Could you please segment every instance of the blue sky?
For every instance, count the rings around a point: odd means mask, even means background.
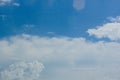
[[[88,29],[97,26],[95,25],[100,25],[107,21],[106,17],[114,17],[119,15],[120,14],[119,5],[120,0],[112,0],[108,1],[102,0],[94,0],[90,1],[88,0],[84,1],[84,6],[83,8],[79,10],[75,9],[73,5],[74,5],[73,0],[32,0],[28,1],[20,0],[14,0],[14,2],[19,3],[19,6],[12,5],[12,3],[9,3],[9,5],[5,5],[1,7],[0,8],[0,16],[1,14],[0,21],[0,36],[3,37],[7,35],[13,35],[25,33],[29,34],[42,35],[47,35],[48,32],[52,32],[57,34],[56,35],[68,36],[73,37],[84,36],[85,38],[86,30]],[[34,25],[34,28],[32,28],[25,30],[24,31],[25,27],[24,25]],[[4,21],[2,15],[6,15],[4,17]]]
[[[0,80],[119,80],[120,68],[120,63],[119,65],[120,59],[120,21],[120,0],[62,0],[0,0]]]

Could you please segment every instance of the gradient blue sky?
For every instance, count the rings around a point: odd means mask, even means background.
[[[120,78],[120,20],[120,0],[0,0],[0,80],[119,80]]]
[[[20,34],[22,33],[40,35],[48,35],[49,32],[55,33],[57,35],[63,36],[78,37],[82,36],[86,37],[87,36],[86,33],[87,29],[94,27],[97,25],[100,25],[107,21],[106,17],[114,17],[119,15],[120,14],[120,10],[119,5],[120,1],[118,0],[108,0],[110,1],[102,0],[85,0],[84,2],[84,6],[82,9],[78,10],[72,5],[74,5],[73,0],[31,0],[27,1],[21,0],[14,0],[14,2],[19,3],[19,6],[15,6],[11,4],[0,7],[0,37],[4,37],[4,36]],[[30,27],[29,28],[24,25],[34,25]],[[3,16],[4,14],[4,18],[3,20]]]

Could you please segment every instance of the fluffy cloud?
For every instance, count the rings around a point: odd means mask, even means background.
[[[115,51],[111,49],[113,48],[112,47],[116,48],[115,52],[116,51],[120,52],[119,51],[119,49],[120,45],[116,42],[107,43],[100,41],[102,42],[93,43],[88,41],[88,42],[83,38],[78,38],[60,37],[55,37],[51,38],[45,37],[34,36],[26,35],[20,35],[22,36],[17,36],[11,37],[8,39],[4,39],[0,41],[0,49],[1,53],[0,53],[2,56],[0,58],[2,60],[20,60],[43,59],[48,58],[48,57],[52,59],[54,58],[56,59],[61,59],[61,58],[69,62],[73,62],[72,61],[81,59],[86,56],[86,58],[90,56],[91,55],[95,56],[96,59],[99,60],[98,58],[108,57],[106,56],[108,55],[107,53],[109,53],[109,57],[113,58],[112,52],[114,52]],[[99,51],[105,51],[106,53],[102,53]],[[56,56],[60,56],[57,58],[56,57]],[[106,48],[106,50],[103,49]],[[119,53],[115,53],[118,54],[120,54]],[[113,59],[117,60],[115,58]],[[118,56],[114,56],[116,57]],[[100,60],[102,60],[101,58]],[[100,49],[102,50],[99,50]],[[97,53],[99,54],[96,54]]]
[[[20,6],[20,4],[15,2],[13,1],[15,0],[0,0],[0,6],[12,5],[15,6]]]
[[[73,0],[73,8],[74,8],[79,11],[80,10],[82,10],[85,6],[85,0]]]
[[[101,26],[97,26],[97,28],[95,29],[89,29],[88,32],[90,35],[93,35],[97,37],[98,38],[109,38],[111,40],[120,40],[120,17],[115,17],[117,18],[108,18],[113,22],[107,23]]]
[[[15,36],[7,38],[1,39],[0,42],[0,61],[2,72],[1,70],[2,78],[5,80],[5,77],[7,78],[10,78],[12,80],[16,78],[20,78],[24,80],[25,79],[29,77],[27,77],[22,75],[23,73],[27,76],[29,72],[28,69],[29,68],[33,70],[32,74],[34,71],[29,65],[29,64],[33,64],[35,68],[35,72],[38,70],[39,71],[40,71],[41,73],[41,69],[39,70],[36,68],[36,67],[37,64],[42,65],[38,63],[40,62],[30,63],[17,63],[19,61],[28,61],[30,62],[34,60],[40,61],[44,64],[46,68],[44,73],[42,74],[41,79],[44,80],[56,80],[67,79],[71,80],[73,79],[80,80],[78,79],[89,80],[87,79],[94,80],[102,80],[100,79],[107,80],[119,80],[119,66],[120,57],[119,59],[120,53],[119,55],[120,49],[120,43],[116,42],[106,42],[102,41],[94,43],[86,40],[83,38],[79,38],[59,37],[51,37],[53,38],[36,36],[29,35],[24,35],[26,34],[19,36]],[[28,76],[30,77],[32,76],[31,80],[34,80],[35,76],[40,72],[36,72],[35,75]],[[11,67],[6,67],[10,64],[8,63],[12,63],[14,67],[11,70]],[[16,77],[15,77],[17,73],[20,69],[22,72],[18,74],[20,76]],[[5,68],[3,72],[3,70],[2,68]],[[27,68],[25,67],[26,65],[27,67]],[[8,77],[5,76],[10,76]],[[26,73],[25,71],[26,69]]]
[[[14,64],[11,65],[5,70],[0,73],[1,75],[0,76],[0,80],[39,80],[40,76],[40,74],[42,70],[44,67],[40,62],[36,61],[34,62],[27,62],[29,63],[25,62],[21,62]]]

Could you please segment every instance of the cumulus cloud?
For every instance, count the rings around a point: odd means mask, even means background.
[[[40,76],[40,74],[43,68],[44,68],[43,64],[39,63],[41,62],[36,61],[34,62],[21,62],[14,64],[11,65],[6,69],[0,73],[0,80],[39,80]]]
[[[24,80],[30,77],[31,79],[29,80],[33,80],[36,78],[32,76],[37,76],[39,72],[35,72],[38,71],[42,72],[41,71],[41,67],[39,71],[38,69],[39,65],[42,65],[38,63],[40,62],[31,62],[32,61],[36,60],[37,61],[41,61],[45,66],[47,71],[45,71],[42,75],[41,79],[46,80],[56,80],[67,79],[71,80],[73,79],[80,80],[78,79],[89,80],[87,79],[94,80],[102,80],[100,79],[107,80],[113,79],[115,80],[119,80],[119,70],[119,66],[120,57],[119,59],[120,53],[119,55],[120,49],[120,43],[116,42],[107,42],[101,41],[94,43],[90,41],[88,41],[84,38],[80,37],[80,38],[60,37],[53,37],[51,38],[47,37],[43,37],[31,35],[27,35],[23,34],[23,35],[14,36],[7,38],[5,38],[0,40],[0,66],[5,69],[1,71],[1,78],[5,80],[5,79],[10,78],[11,80],[13,79],[20,78]],[[31,63],[22,62],[24,63],[16,63],[19,61],[31,61],[29,62]],[[31,76],[28,75],[29,74],[29,69],[33,71]],[[13,66],[11,70],[11,66],[7,68],[7,67],[12,62]],[[27,77],[22,74],[24,74],[29,76]],[[22,71],[20,73],[16,73],[20,71],[18,70]],[[31,66],[34,65],[36,66]]]
[[[93,35],[97,37],[98,38],[109,38],[111,40],[120,40],[120,17],[115,17],[117,18],[109,18],[111,22],[112,20],[112,22],[107,23],[101,26],[97,26],[97,28],[93,29],[89,29],[87,32],[91,35]]]
[[[73,8],[77,10],[78,11],[84,9],[85,5],[85,0],[73,0]]]

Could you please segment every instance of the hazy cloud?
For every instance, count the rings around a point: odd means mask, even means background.
[[[19,7],[21,5],[18,3],[13,3],[13,5]]]
[[[13,0],[0,0],[0,6],[4,6],[9,5],[17,6],[17,7],[21,5]]]
[[[13,1],[11,0],[0,0],[0,6],[6,6],[4,5],[9,4]]]
[[[85,5],[85,0],[73,0],[73,8],[77,10],[78,11],[84,9]]]

